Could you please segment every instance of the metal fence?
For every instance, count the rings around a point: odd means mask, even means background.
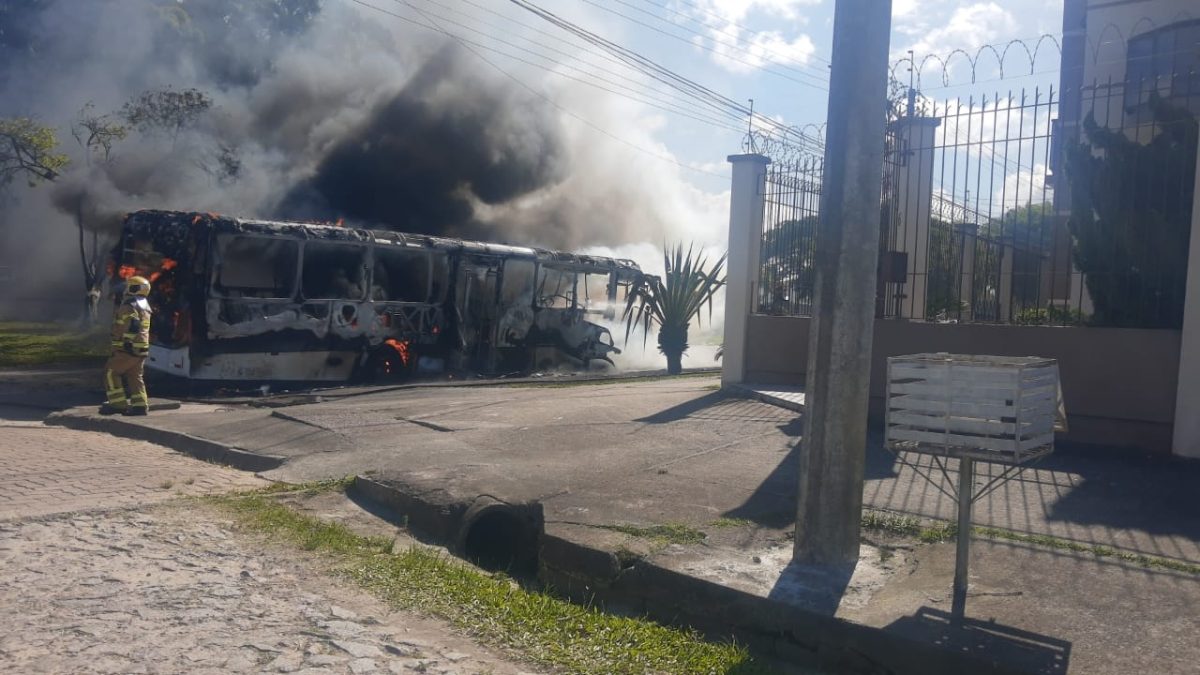
[[[1200,107],[1200,76],[1189,72],[1132,83],[1110,81],[1066,90],[1064,98],[1053,87],[934,103],[915,96],[906,113],[889,122],[883,182],[877,315],[886,318],[953,323],[1064,324],[1174,328],[1181,322]],[[763,313],[802,316],[811,312],[821,171],[818,157],[771,164],[767,177],[758,310]]]
[[[822,178],[823,158],[798,151],[782,161],[776,161],[768,166],[765,184],[763,234],[761,249],[761,268],[758,293],[758,312],[775,315],[806,316],[811,314],[815,276],[816,234]]]

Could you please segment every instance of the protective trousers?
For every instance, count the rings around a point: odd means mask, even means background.
[[[133,355],[123,352],[114,352],[110,357],[105,368],[105,383],[108,406],[119,409],[135,408],[148,409],[148,396],[144,380],[144,364],[146,357]],[[130,395],[126,399],[126,387]]]

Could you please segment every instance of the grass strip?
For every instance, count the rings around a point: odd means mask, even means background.
[[[722,517],[708,523],[710,527],[721,529],[741,527],[754,525],[753,521],[741,518]]]
[[[1200,565],[1182,561],[1117,550],[1103,545],[1082,543],[1041,534],[1029,534],[985,526],[973,526],[972,534],[978,537],[1033,545],[1052,549],[1091,554],[1099,558],[1111,558],[1146,568],[1167,570],[1200,576]],[[860,524],[864,529],[917,538],[924,543],[935,543],[953,540],[957,534],[957,524],[944,521],[934,520],[925,523],[916,517],[877,511],[864,511]]]
[[[614,525],[601,525],[600,528],[623,533],[635,537],[652,540],[659,543],[668,544],[689,544],[700,543],[706,539],[705,533],[680,523],[668,523],[645,527],[626,524]]]
[[[359,536],[340,524],[328,523],[297,512],[275,501],[270,494],[257,493],[214,498],[215,502],[231,509],[242,525],[307,550],[333,555],[340,573],[399,608],[416,610],[443,618],[459,628],[486,641],[517,650],[532,661],[573,673],[764,673],[769,671],[751,658],[744,647],[707,641],[694,631],[669,628],[644,619],[608,615],[595,608],[576,605],[549,594],[524,589],[502,575],[488,575],[452,559],[415,546],[394,555],[390,538]]]
[[[108,333],[103,330],[81,332],[52,323],[0,322],[0,367],[17,367],[99,360],[106,358],[110,350]]]

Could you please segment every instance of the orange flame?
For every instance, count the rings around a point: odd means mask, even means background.
[[[137,269],[131,265],[121,265],[117,272],[118,278],[126,280],[133,276],[137,273]]]
[[[172,259],[164,257],[159,270],[156,271],[150,274],[148,278],[151,283],[153,283],[165,272],[173,269],[178,266],[178,262]]]
[[[383,342],[396,351],[399,356],[402,365],[408,367],[411,358],[409,341],[400,341],[393,338],[389,338]],[[390,367],[387,367],[387,371],[390,372]]]

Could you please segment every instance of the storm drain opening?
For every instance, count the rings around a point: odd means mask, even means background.
[[[473,518],[468,517],[460,548],[463,558],[486,570],[503,572],[515,578],[531,579],[537,576],[538,568],[538,541],[543,524],[540,504],[513,506],[488,500],[493,502],[479,509],[471,508],[475,513]]]

